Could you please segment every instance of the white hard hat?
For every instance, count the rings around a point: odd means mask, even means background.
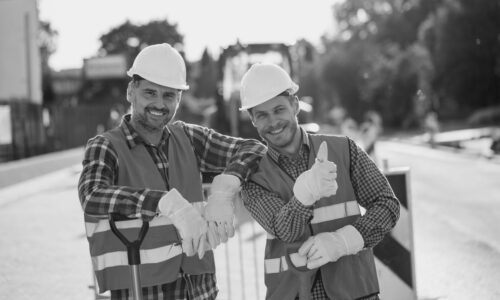
[[[163,86],[183,90],[190,89],[186,82],[186,69],[184,60],[177,50],[176,50],[167,43],[146,46],[136,57],[132,66],[127,72],[128,76],[138,75],[149,81]]]
[[[296,83],[294,83],[286,71],[276,64],[266,63],[256,63],[246,72],[241,81],[240,97],[241,99],[241,106],[240,110],[246,110],[261,104],[286,91],[293,95],[298,91],[299,87]]]

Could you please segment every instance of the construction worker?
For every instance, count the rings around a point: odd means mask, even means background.
[[[109,213],[117,213],[129,217],[138,217],[150,222],[150,227],[141,248],[141,286],[144,299],[214,299],[218,293],[212,249],[234,234],[232,200],[239,191],[240,181],[246,179],[264,152],[265,147],[257,141],[227,137],[207,128],[179,121],[171,122],[179,106],[183,90],[187,90],[185,63],[180,54],[168,44],[156,44],[144,48],[137,56],[127,74],[132,77],[127,89],[127,100],[131,105],[131,113],[124,116],[119,126],[89,140],[85,150],[83,166],[78,188],[80,201],[85,214],[85,224],[94,269],[100,292],[111,290],[111,299],[128,299],[132,297],[126,249],[111,231],[107,219]],[[223,173],[215,177],[212,184],[212,193],[205,208],[203,202],[201,172]],[[134,236],[142,224],[141,220],[127,220],[119,223],[127,235]]]
[[[260,160],[259,168],[242,187],[243,203],[251,214],[268,233],[265,254],[265,281],[267,289],[266,299],[295,299],[301,286],[298,277],[287,262],[287,248],[291,243],[299,242],[293,261],[295,266],[318,271],[312,272],[305,284],[313,299],[378,299],[379,290],[372,249],[395,225],[399,217],[399,203],[386,179],[366,153],[352,140],[343,136],[309,134],[298,125],[299,101],[295,94],[299,88],[282,68],[273,64],[258,63],[251,66],[241,81],[241,109],[247,111],[255,127],[268,146],[267,154]],[[360,206],[366,209],[365,215],[360,215]]]

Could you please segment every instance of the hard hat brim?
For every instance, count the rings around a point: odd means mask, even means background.
[[[259,101],[250,105],[243,106],[239,108],[239,111],[245,111],[256,106],[266,102],[274,98],[283,92],[288,90],[289,91],[291,95],[293,95],[299,90],[299,86],[293,82],[292,83],[291,87],[283,91],[281,91],[274,93],[269,96],[265,97]]]
[[[167,87],[182,90],[187,90],[189,89],[189,85],[182,85],[174,84],[170,82],[160,80],[156,80],[152,77],[151,77],[146,74],[136,74],[131,68],[130,70],[125,73],[130,77],[133,77],[133,75],[137,75],[140,76],[146,80],[147,80],[156,84]]]

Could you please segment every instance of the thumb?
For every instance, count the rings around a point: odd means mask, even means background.
[[[200,260],[202,259],[205,253],[207,246],[207,240],[206,242],[207,237],[204,235],[202,235],[198,248],[198,256]]]
[[[327,145],[325,141],[323,141],[320,145],[316,158],[316,160],[320,162],[324,162],[328,160],[328,149]]]

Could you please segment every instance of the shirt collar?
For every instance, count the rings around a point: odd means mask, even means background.
[[[131,149],[140,144],[149,145],[135,129],[130,122],[131,118],[131,114],[127,114],[123,116],[119,127],[120,127],[126,139],[127,146]],[[170,134],[170,131],[166,125],[164,128],[162,137],[158,146],[162,146],[167,140]]]
[[[302,139],[301,145],[299,151],[300,155],[303,151],[311,149],[310,148],[310,144],[307,132],[301,127],[299,125],[299,128],[301,132],[301,141]],[[280,157],[285,156],[285,155],[281,153],[272,147],[273,146],[268,145],[268,150],[267,154],[275,161],[278,162]]]

